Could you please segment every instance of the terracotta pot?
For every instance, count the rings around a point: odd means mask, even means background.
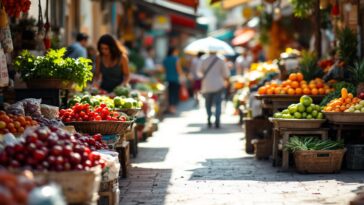
[[[74,83],[66,80],[54,79],[34,79],[34,80],[26,82],[28,88],[39,89],[72,89]]]

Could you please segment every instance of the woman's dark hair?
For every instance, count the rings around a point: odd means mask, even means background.
[[[112,60],[115,60],[121,58],[122,54],[123,54],[118,44],[116,39],[110,35],[108,34],[104,34],[106,35],[101,36],[99,40],[97,46],[99,54],[102,55],[101,48],[101,44],[107,45],[109,47],[111,55]]]
[[[176,49],[175,47],[169,47],[167,54],[167,56],[172,56]]]

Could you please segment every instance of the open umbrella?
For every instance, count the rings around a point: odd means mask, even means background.
[[[199,52],[216,52],[220,54],[227,55],[234,55],[235,53],[233,49],[230,45],[225,42],[215,38],[211,37],[207,37],[207,38],[200,39],[193,42],[187,46],[184,50],[185,53],[194,55],[198,53]]]

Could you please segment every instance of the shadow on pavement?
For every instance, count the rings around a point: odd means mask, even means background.
[[[119,181],[120,195],[120,204],[132,205],[141,204],[165,204],[167,193],[168,186],[169,186],[172,173],[172,169],[156,169],[146,168],[134,167],[130,169],[130,174],[127,179],[122,179]]]
[[[143,147],[139,147],[138,150],[139,153],[143,153],[142,155],[138,155],[138,157],[132,160],[134,164],[143,163],[162,162],[165,160],[166,156],[169,151],[169,148],[155,148]]]
[[[337,174],[298,174],[293,168],[291,171],[283,172],[279,172],[279,167],[272,167],[270,161],[263,161],[255,160],[254,157],[246,157],[242,158],[232,158],[210,159],[200,163],[203,167],[191,170],[187,170],[193,172],[189,180],[247,180],[269,182],[299,181],[335,180],[347,183],[364,183],[364,171],[349,171],[343,170],[342,173],[350,173],[350,175],[346,174],[345,175]]]
[[[236,124],[234,123],[222,123],[220,128],[218,129],[214,128],[214,126],[211,127],[213,128],[208,128],[207,125],[207,123],[191,123],[187,125],[187,129],[188,127],[193,128],[200,128],[199,130],[189,131],[188,131],[183,134],[220,134],[233,133],[242,132],[241,128]]]

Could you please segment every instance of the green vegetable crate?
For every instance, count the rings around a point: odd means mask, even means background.
[[[305,150],[295,151],[294,154],[296,169],[301,173],[337,173],[341,170],[342,160],[346,149],[340,149],[338,150]]]
[[[364,144],[353,144],[347,146],[346,161],[346,167],[347,169],[356,170],[364,170]]]

